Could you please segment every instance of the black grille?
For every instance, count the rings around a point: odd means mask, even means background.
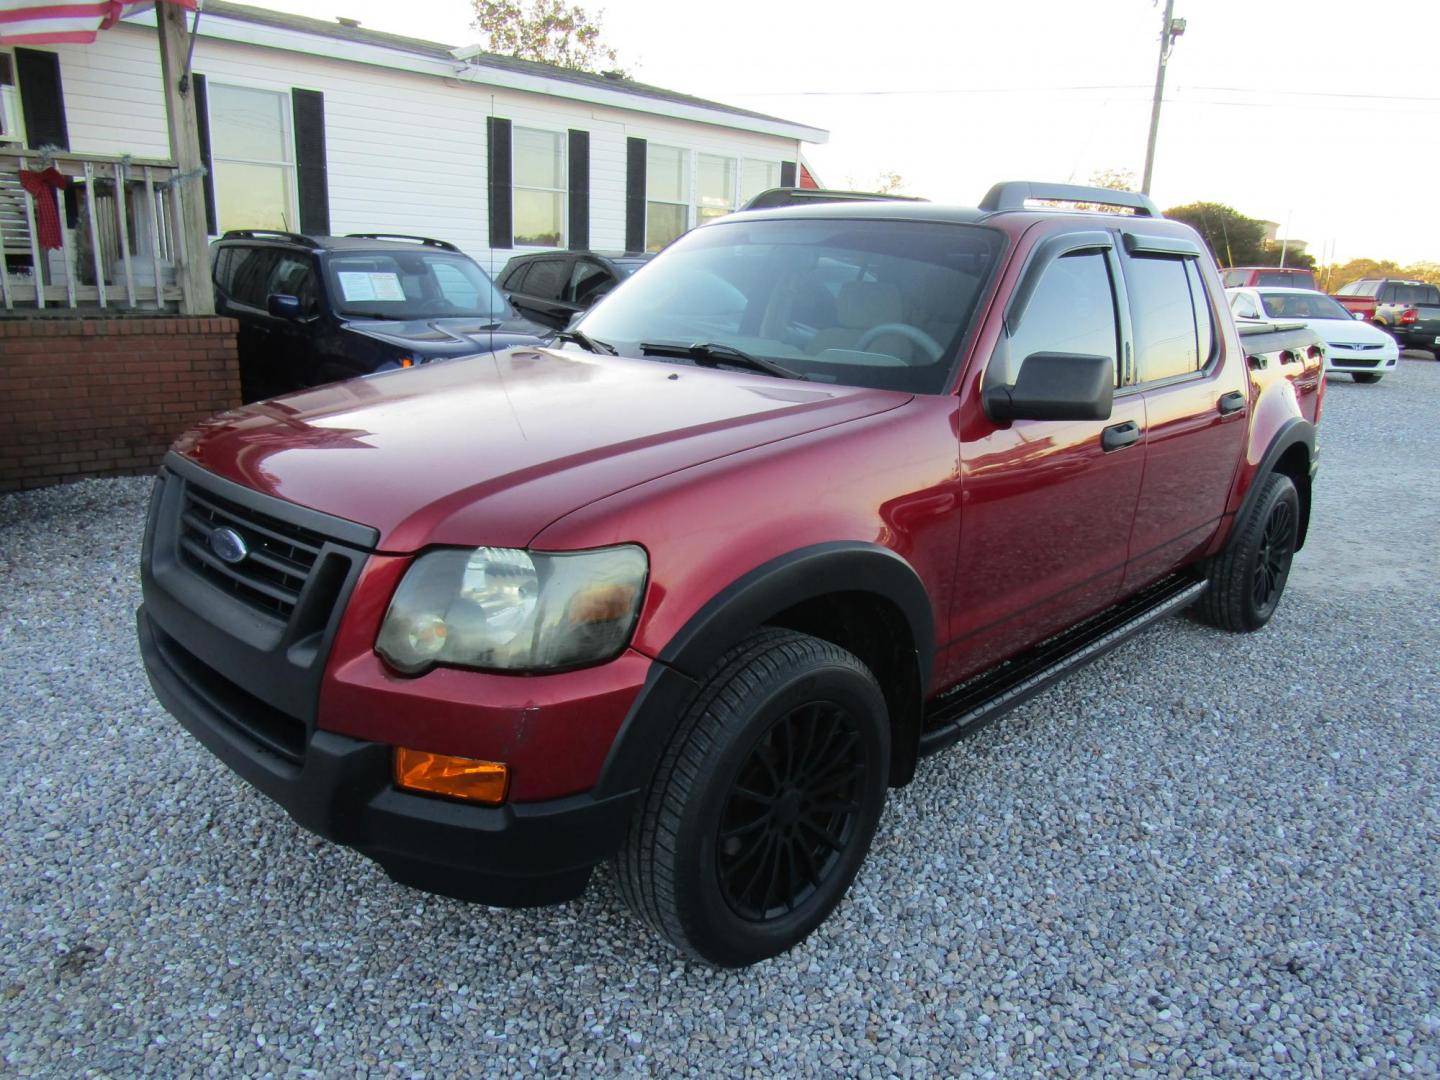
[[[179,540],[181,558],[185,565],[216,586],[231,592],[251,607],[287,622],[327,540],[323,535],[242,506],[187,483],[183,499]],[[211,547],[209,537],[216,528],[231,529],[242,538],[249,553],[234,565],[220,558]]]
[[[1332,364],[1344,367],[1353,367],[1372,368],[1378,366],[1381,361],[1379,357],[1373,358],[1332,358]]]

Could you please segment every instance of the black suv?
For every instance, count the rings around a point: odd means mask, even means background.
[[[585,251],[526,254],[512,258],[501,272],[497,283],[521,314],[555,328],[565,328],[575,315],[586,310],[653,256],[641,253],[605,254]]]
[[[482,268],[451,243],[427,238],[377,233],[329,237],[259,230],[228,231],[211,249],[217,313],[237,319],[242,396],[246,402],[362,375],[411,366],[444,357],[470,355],[539,342],[549,330],[518,316]]]

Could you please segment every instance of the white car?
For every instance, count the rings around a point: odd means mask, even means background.
[[[1316,332],[1326,343],[1325,371],[1351,374],[1357,383],[1374,383],[1398,366],[1399,348],[1394,338],[1382,330],[1348,311],[1333,298],[1316,291],[1276,287],[1244,287],[1225,290],[1236,322],[1299,322]]]

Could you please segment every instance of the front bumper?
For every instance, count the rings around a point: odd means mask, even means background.
[[[1398,348],[1388,345],[1380,349],[1360,351],[1342,350],[1331,346],[1327,351],[1325,369],[1327,373],[1383,373],[1394,370],[1398,363]]]
[[[391,784],[391,746],[314,729],[298,761],[267,748],[234,715],[256,705],[246,692],[206,665],[159,628],[142,605],[137,615],[140,649],[152,687],[161,703],[189,732],[251,785],[281,805],[299,825],[321,836],[354,848],[375,861],[398,883],[463,900],[502,906],[524,906],[564,902],[582,894],[595,864],[617,850],[637,795],[634,791],[603,799],[585,795],[489,808],[406,793]]]

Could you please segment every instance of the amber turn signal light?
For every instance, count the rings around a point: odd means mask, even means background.
[[[501,805],[505,800],[508,789],[508,768],[506,764],[450,755],[436,754],[396,746],[394,753],[394,782],[402,789],[444,796],[489,805]]]

